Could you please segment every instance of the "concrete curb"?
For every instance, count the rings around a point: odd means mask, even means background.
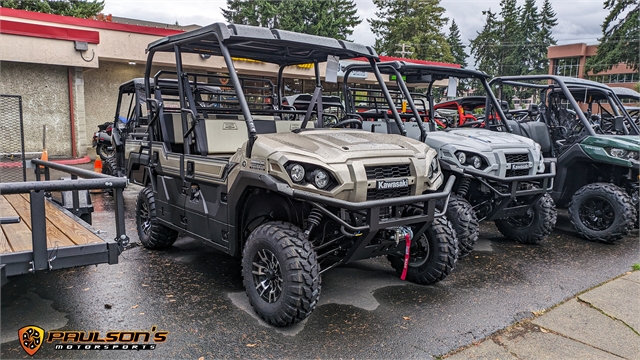
[[[636,319],[640,309],[640,271],[630,271],[578,294],[567,300],[551,307],[532,319],[523,320],[493,334],[480,341],[453,351],[436,358],[451,360],[474,359],[518,359],[533,358],[558,359],[581,358],[614,359],[640,359],[640,322]]]
[[[91,158],[89,156],[85,156],[81,158],[69,159],[64,159],[54,160],[50,159],[49,161],[60,164],[67,165],[77,165],[84,164],[92,162]],[[21,167],[23,162],[19,161],[14,161],[16,162],[0,163],[0,168],[8,168]]]

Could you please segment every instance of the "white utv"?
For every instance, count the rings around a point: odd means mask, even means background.
[[[397,82],[397,89],[391,93],[395,98],[393,107],[386,107],[379,90],[349,87],[349,75],[354,71],[373,71],[369,64],[356,64],[348,66],[345,71],[343,91],[347,94],[346,111],[360,112],[365,119],[363,128],[375,133],[403,134],[422,141],[437,151],[445,176],[458,174],[447,208],[447,214],[457,233],[460,256],[466,255],[473,249],[479,233],[478,220],[494,221],[499,231],[508,238],[527,244],[538,243],[550,234],[555,225],[557,216],[555,205],[548,192],[552,189],[555,166],[554,161],[545,161],[541,151],[541,146],[530,139],[503,131],[505,115],[487,83],[488,75],[477,71],[443,66],[411,64],[397,61],[376,64],[379,70]],[[437,113],[434,101],[436,85],[447,85],[455,91],[455,84],[476,80],[485,90],[487,94],[482,113],[476,113],[476,121],[463,121],[468,114],[461,111],[452,118],[446,118]],[[398,113],[403,122],[397,123],[389,120],[389,114]],[[410,92],[407,85],[424,89],[425,93]]]

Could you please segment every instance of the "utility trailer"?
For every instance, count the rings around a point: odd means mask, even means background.
[[[126,178],[119,178],[38,159],[30,161],[36,166],[36,181],[5,183],[0,183],[0,264],[3,286],[7,281],[7,277],[17,275],[26,274],[41,270],[53,270],[101,263],[116,264],[120,253],[124,250],[129,241],[125,231],[123,190],[127,184]],[[112,189],[115,202],[115,217],[116,237],[112,239],[104,239],[98,236],[94,230],[73,213],[58,206],[47,198],[52,191],[71,191],[74,205],[74,212],[80,208],[78,191],[91,189]],[[70,174],[71,180],[50,180],[50,168]],[[43,174],[45,181],[40,181]]]

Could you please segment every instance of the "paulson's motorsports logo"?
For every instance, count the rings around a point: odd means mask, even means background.
[[[48,344],[56,342],[53,346],[55,350],[141,350],[155,350],[158,343],[164,343],[167,339],[169,331],[157,331],[157,326],[152,326],[151,331],[109,331],[103,336],[100,331],[50,331],[45,334],[44,329],[36,326],[26,326],[19,330],[19,337],[21,345],[26,352],[32,356],[39,350],[45,338]]]
[[[23,327],[18,331],[18,336],[21,346],[31,357],[40,349],[44,338],[45,332],[42,328],[32,325]]]

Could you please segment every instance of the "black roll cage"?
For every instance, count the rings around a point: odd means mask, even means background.
[[[592,81],[575,78],[570,78],[554,75],[531,75],[527,76],[510,76],[496,77],[489,82],[489,86],[498,86],[498,93],[501,97],[503,85],[517,86],[542,90],[550,89],[548,90],[561,89],[566,99],[576,111],[576,113],[589,135],[593,136],[597,135],[591,124],[582,111],[578,111],[580,108],[572,93],[571,89],[582,88],[586,91],[590,88],[597,89],[602,91],[614,100],[616,107],[620,108],[622,112],[620,115],[626,118],[627,122],[635,132],[635,134],[640,134],[640,129],[631,118],[619,99],[609,87]],[[551,83],[543,84],[528,83],[525,81],[553,81],[556,85]]]
[[[327,60],[328,56],[334,56],[339,59],[365,57],[373,67],[378,59],[376,52],[370,47],[345,41],[287,31],[250,26],[219,23],[215,23],[196,30],[167,37],[151,43],[147,49],[147,63],[145,71],[145,88],[147,96],[149,125],[154,127],[163,104],[152,96],[151,71],[155,52],[173,52],[175,56],[175,64],[182,120],[182,128],[185,140],[183,144],[185,154],[191,154],[192,132],[189,128],[188,115],[195,125],[199,120],[195,111],[196,107],[189,85],[189,75],[183,70],[182,53],[195,53],[203,55],[223,56],[228,73],[247,126],[249,140],[246,149],[246,156],[251,157],[252,147],[258,136],[247,100],[233,62],[233,57],[247,58],[279,65],[277,96],[277,106],[273,111],[282,112],[281,105],[284,82],[282,81],[284,69],[286,66],[314,63],[316,86],[311,103],[305,114],[301,129],[305,128],[315,107],[319,119],[323,114],[319,63]],[[149,140],[154,142],[153,127],[149,132]],[[387,91],[381,76],[377,79]]]
[[[378,73],[382,70],[387,74],[396,76],[396,80],[407,102],[413,113],[421,132],[421,141],[425,141],[428,131],[436,131],[435,130],[435,114],[432,90],[435,82],[446,77],[467,78],[474,78],[480,80],[487,93],[485,108],[485,112],[487,115],[491,113],[493,108],[497,112],[499,120],[506,119],[505,115],[495,96],[491,91],[490,85],[487,80],[489,76],[484,73],[473,70],[432,65],[410,64],[403,61],[393,61],[389,62],[377,62],[377,68],[373,71]],[[426,95],[418,94],[427,97],[429,104],[429,115],[428,119],[430,127],[429,130],[424,126],[422,119],[419,115],[412,94],[416,94],[409,91],[403,76],[409,76],[410,74],[419,78],[426,76],[429,83]],[[346,67],[343,83],[343,91],[345,94],[345,103],[346,108],[355,111],[355,103],[351,97],[348,86],[348,77],[352,71],[370,71],[376,67],[363,64],[352,64]],[[395,106],[391,106],[391,111],[400,130],[406,135],[406,131]],[[389,94],[388,102],[393,104]],[[508,132],[508,126],[502,126]],[[488,121],[488,115],[485,119]]]

